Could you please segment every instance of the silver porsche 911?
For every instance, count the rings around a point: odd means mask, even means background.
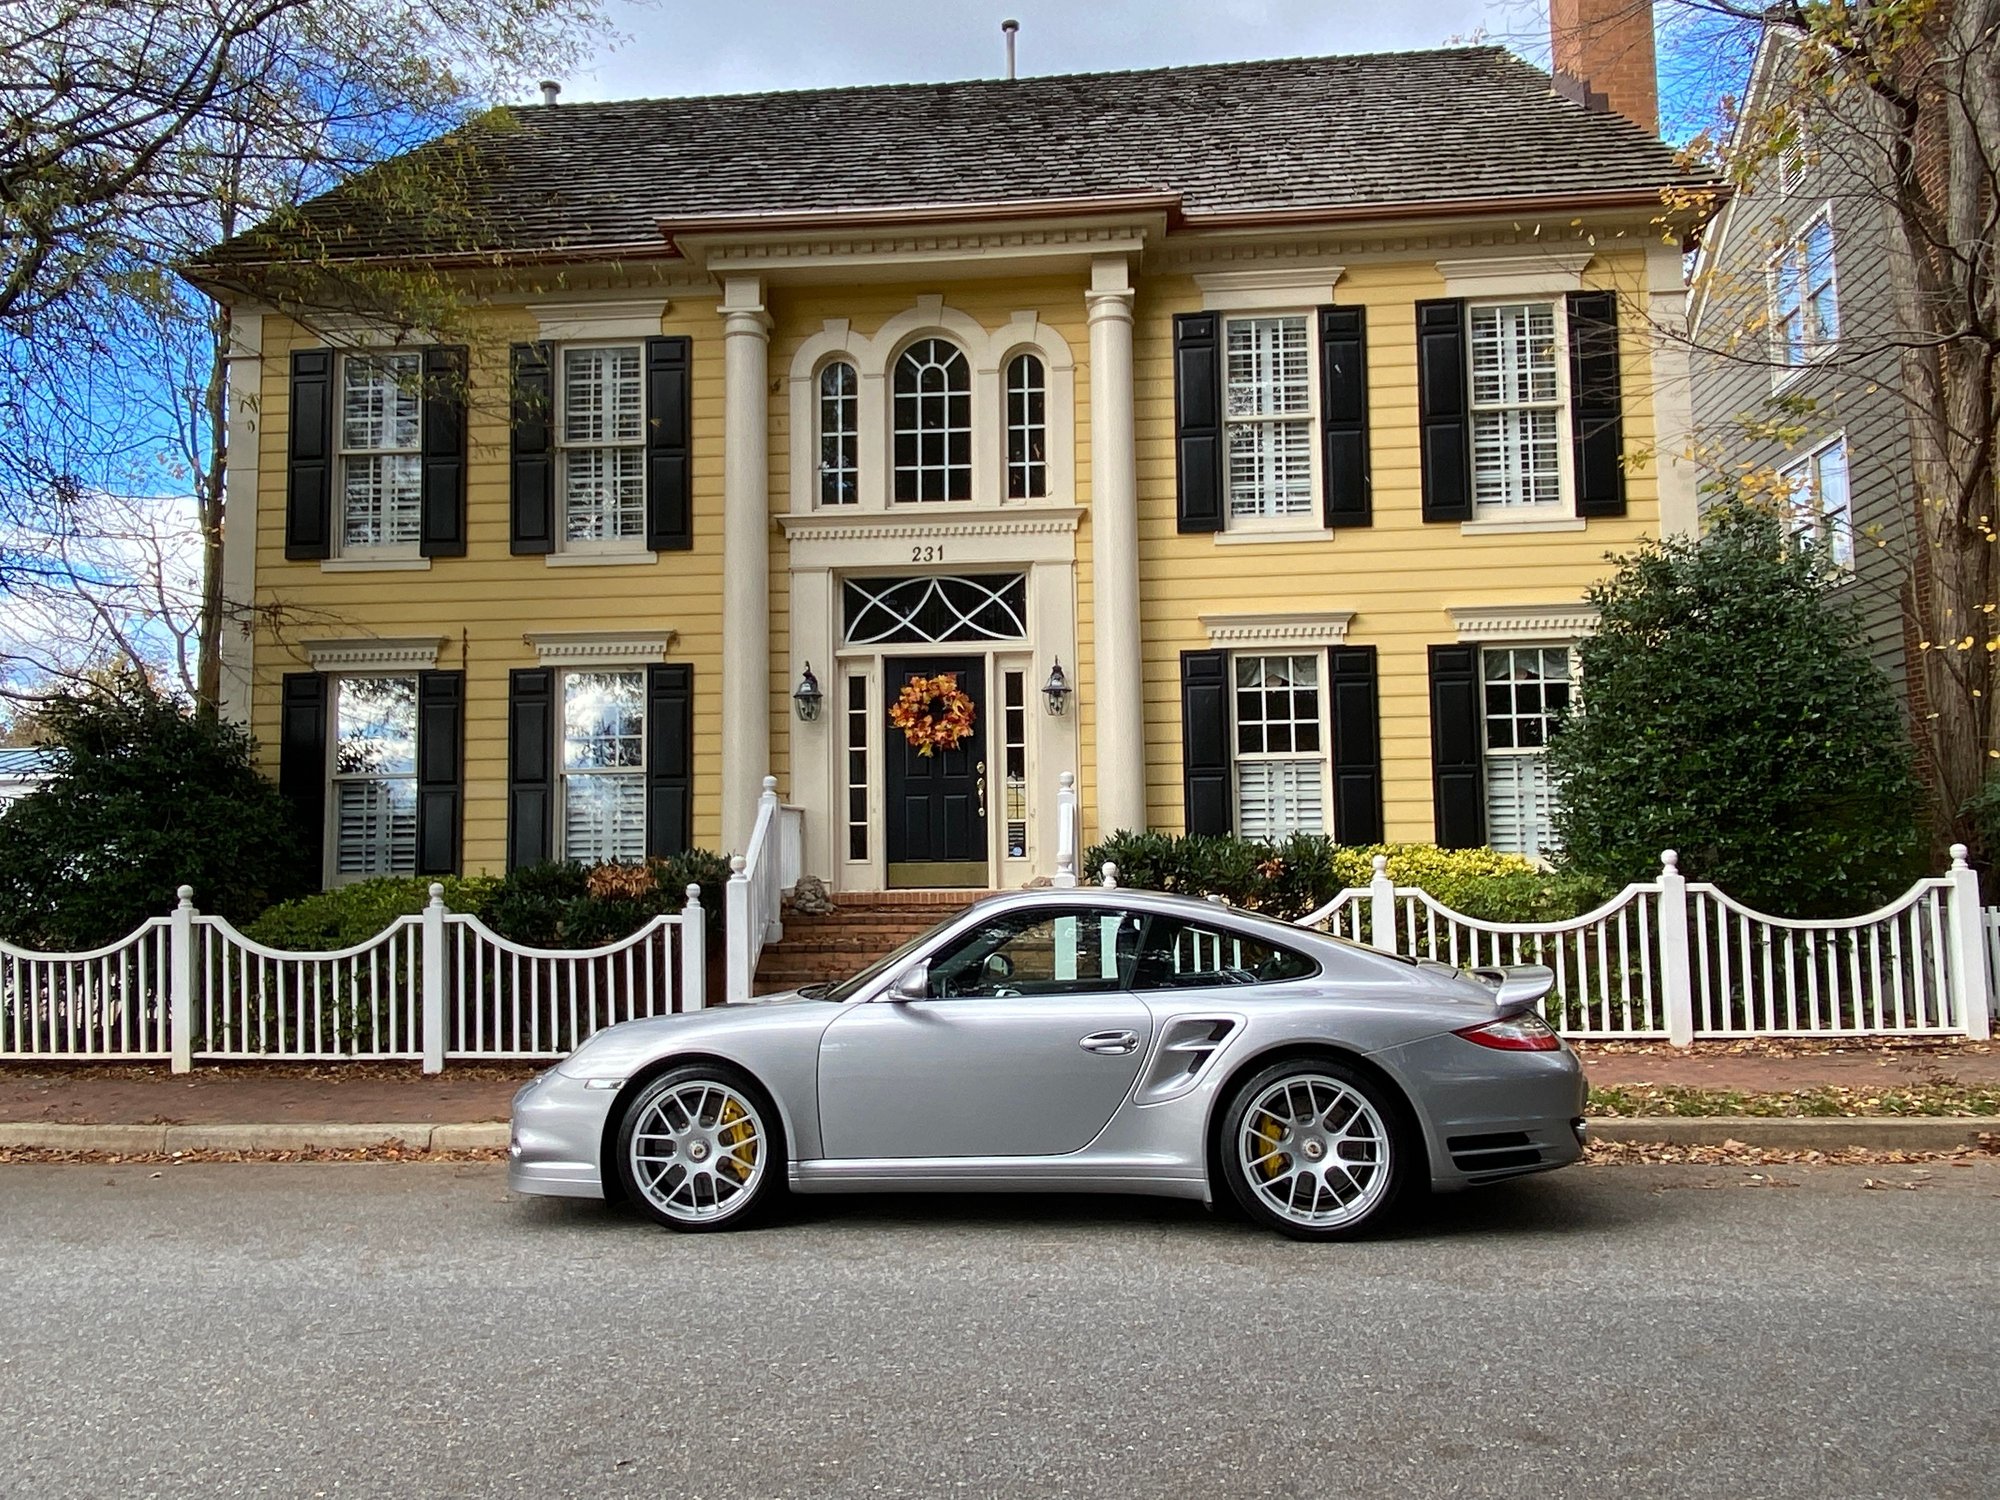
[[[1541,967],[1467,972],[1408,960],[1207,902],[1135,890],[1025,891],[984,899],[844,982],[740,1005],[624,1023],[601,1031],[518,1093],[513,1106],[510,1185],[523,1193],[627,1197],[664,1225],[683,1230],[734,1228],[757,1220],[784,1192],[1076,1190],[1235,1201],[1252,1219],[1298,1238],[1331,1240],[1379,1222],[1414,1189],[1453,1189],[1566,1165],[1581,1156],[1585,1083],[1578,1061],[1533,1009],[1553,980]]]

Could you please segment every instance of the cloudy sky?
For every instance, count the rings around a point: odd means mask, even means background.
[[[1019,18],[1022,73],[1095,71],[1217,61],[1432,47],[1487,27],[1495,40],[1529,40],[1546,24],[1532,0],[1143,0],[678,0],[658,0],[642,8],[612,1],[613,23],[630,39],[598,58],[591,75],[564,79],[566,99],[696,94],[994,76],[1003,72],[1002,17]]]

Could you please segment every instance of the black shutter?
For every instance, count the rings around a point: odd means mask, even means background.
[[[691,848],[693,724],[692,705],[692,666],[684,663],[666,663],[649,667],[647,690],[647,770],[646,853],[650,857],[671,855]]]
[[[462,808],[462,756],[464,705],[464,673],[460,671],[430,671],[419,674],[418,681],[416,873],[423,876],[458,873]]]
[[[509,871],[550,859],[553,854],[555,703],[555,672],[549,667],[511,671],[508,723],[509,788],[508,793],[507,865]]]
[[[304,349],[291,353],[291,378],[285,547],[287,560],[321,560],[331,556],[333,473],[335,458],[333,443],[335,353],[327,349]]]
[[[1380,843],[1383,838],[1383,772],[1380,742],[1376,648],[1370,646],[1329,648],[1330,711],[1333,739],[1334,814],[1331,832],[1340,843],[1354,845]]]
[[[421,456],[421,555],[428,557],[462,557],[466,550],[465,513],[467,446],[466,384],[468,377],[468,351],[465,346],[427,346],[422,355]]]
[[[328,680],[315,672],[287,674],[282,679],[279,782],[281,794],[294,811],[314,887],[322,884],[324,867],[325,811],[329,768],[327,750],[328,718]]]
[[[1442,848],[1478,847],[1486,843],[1483,768],[1483,719],[1478,647],[1462,645],[1429,647],[1435,842]]]
[[[684,337],[652,337],[645,340],[646,462],[646,512],[647,546],[654,550],[686,550],[692,548],[692,517],[690,455],[691,407],[691,338]]]
[[[1231,834],[1234,808],[1230,719],[1230,657],[1226,651],[1188,651],[1181,654],[1184,802],[1187,833]]]
[[[1324,521],[1328,527],[1365,526],[1372,523],[1372,488],[1369,459],[1364,307],[1328,306],[1319,309],[1319,349],[1321,365],[1321,425]]]
[[[1568,295],[1567,312],[1571,370],[1571,414],[1577,514],[1582,517],[1621,516],[1626,513],[1625,480],[1622,462],[1622,417],[1616,294],[1608,292],[1576,292]]]
[[[1462,299],[1440,299],[1416,304],[1419,351],[1419,408],[1421,443],[1422,512],[1425,522],[1467,521],[1472,518],[1465,315]]]
[[[555,453],[553,441],[554,397],[553,346],[546,343],[513,344],[510,359],[510,547],[515,555],[547,554],[555,548]]]
[[[1216,532],[1223,529],[1222,365],[1219,315],[1212,313],[1176,314],[1174,321],[1175,414],[1178,531],[1184,533]]]

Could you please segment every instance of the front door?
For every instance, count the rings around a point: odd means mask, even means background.
[[[892,888],[933,887],[984,887],[988,882],[988,798],[987,721],[982,657],[891,658],[885,663],[886,701],[893,712],[906,686],[921,679],[949,678],[972,704],[971,727],[952,747],[931,743],[929,755],[892,721],[887,733],[885,810],[886,818],[887,885]],[[944,699],[932,695],[919,710],[931,722],[942,720],[948,708]]]

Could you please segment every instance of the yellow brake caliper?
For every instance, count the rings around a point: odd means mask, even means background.
[[[1267,1151],[1259,1165],[1259,1169],[1267,1179],[1276,1177],[1286,1166],[1287,1158],[1277,1150],[1283,1133],[1279,1123],[1267,1113],[1255,1128],[1255,1133],[1265,1144]]]
[[[726,1104],[719,1121],[719,1134],[727,1148],[717,1166],[727,1169],[739,1182],[747,1180],[757,1161],[754,1128],[741,1104],[732,1099]]]

